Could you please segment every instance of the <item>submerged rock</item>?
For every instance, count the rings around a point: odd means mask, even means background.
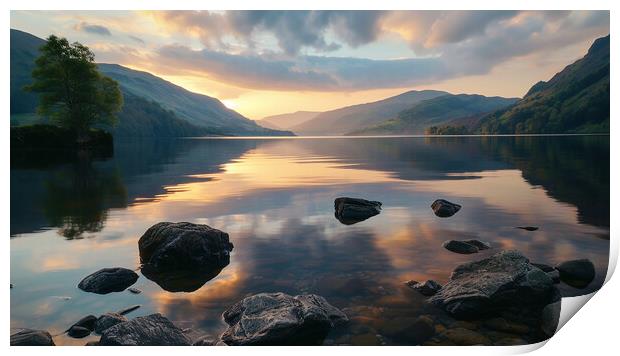
[[[181,329],[177,328],[174,324],[160,314],[151,314],[151,315],[140,317],[114,325],[103,332],[100,341],[100,345],[107,346],[181,346],[190,345],[189,339],[182,333]]]
[[[117,312],[118,314],[125,315],[135,310],[136,310],[142,306],[140,305],[133,305],[133,306],[123,309]]]
[[[306,295],[291,296],[283,293],[261,293],[246,298],[235,304],[223,313],[223,317],[229,327],[220,338],[228,345],[316,345],[321,343],[331,328],[348,320],[345,314],[331,305],[322,297],[310,294]]]
[[[530,226],[520,226],[516,228],[528,231],[535,231],[539,229],[538,227]]]
[[[560,274],[560,279],[565,283],[576,288],[585,288],[595,277],[595,268],[593,263],[587,259],[581,259],[579,260],[574,260],[561,263],[556,268]]]
[[[10,346],[55,346],[52,337],[50,333],[44,330],[22,329],[10,335]]]
[[[530,263],[534,266],[540,269],[544,272],[551,272],[555,270],[555,268],[549,265],[540,263]]]
[[[134,271],[124,268],[117,267],[115,268],[104,268],[86,277],[79,283],[78,288],[84,291],[99,294],[107,294],[113,292],[118,292],[123,291],[128,287],[134,284],[137,280],[138,276]]]
[[[474,239],[470,239],[472,240],[463,240],[462,242],[475,246],[480,250],[484,250],[489,249],[491,248],[491,244],[488,242],[478,240]]]
[[[381,209],[382,203],[377,201],[371,201],[357,198],[341,197],[334,200],[335,213],[335,217],[342,223],[346,225],[351,225],[365,220],[380,213]]]
[[[545,306],[542,311],[541,324],[541,329],[546,336],[550,337],[554,335],[557,330],[561,309],[561,301],[556,301]]]
[[[95,327],[94,331],[98,334],[102,334],[106,330],[111,327],[117,324],[128,321],[127,317],[117,313],[111,312],[100,316],[96,321]]]
[[[156,269],[149,265],[145,265],[142,269],[142,274],[148,279],[155,282],[163,289],[170,292],[192,292],[197,290],[202,287],[205,283],[214,278],[222,271],[222,268],[212,268],[214,269],[203,268],[195,270],[179,270],[161,271]]]
[[[140,294],[142,291],[139,289],[131,287],[132,288],[128,288],[128,291],[133,294]]]
[[[229,234],[205,225],[182,222],[177,223],[161,222],[149,228],[139,240],[139,250],[141,262],[149,265],[153,268],[160,271],[177,270],[189,270],[222,268],[228,265],[230,261],[230,253],[233,248],[233,244],[229,242]]]
[[[476,253],[480,250],[478,247],[472,244],[462,241],[454,240],[450,240],[444,242],[442,246],[448,250],[456,253],[465,254],[469,254]]]
[[[475,331],[470,330],[465,328],[455,328],[451,329],[448,329],[442,333],[439,337],[451,341],[455,345],[461,346],[484,345],[490,345],[491,341],[485,336]]]
[[[444,218],[453,216],[455,214],[461,209],[461,205],[453,203],[443,199],[438,199],[432,203],[431,207],[434,212],[436,216]]]
[[[83,338],[89,335],[90,335],[91,331],[88,328],[80,326],[74,325],[70,327],[68,331],[68,335],[74,338]]]
[[[460,265],[453,272],[449,280],[438,293],[429,299],[430,302],[442,308],[457,318],[468,319],[499,311],[510,306],[520,306],[531,307],[537,305],[543,306],[551,302],[555,291],[551,278],[544,272],[529,263],[529,260],[518,251],[504,251],[482,260]]]
[[[424,282],[409,281],[405,283],[408,285],[408,286],[426,296],[431,296],[437,293],[442,287],[440,284],[433,280],[428,280]]]
[[[93,315],[89,315],[82,318],[71,326],[77,326],[85,328],[91,331],[93,331],[94,330],[97,319],[98,318]]]

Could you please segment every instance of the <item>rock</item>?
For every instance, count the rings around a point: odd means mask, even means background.
[[[93,331],[95,328],[95,324],[98,318],[93,315],[89,315],[87,316],[82,318],[71,326],[76,326],[85,328],[89,330],[89,331]]]
[[[78,288],[84,291],[99,294],[107,294],[113,292],[118,292],[123,291],[137,281],[138,276],[134,271],[124,268],[116,267],[118,268],[104,268],[86,277],[79,283]]]
[[[129,290],[128,291],[133,294],[140,294],[142,291],[141,290],[136,288],[131,287],[127,289]]]
[[[44,330],[22,329],[10,335],[10,346],[55,346],[52,337],[50,333]]]
[[[473,239],[471,240],[463,240],[462,242],[472,245],[476,247],[480,250],[484,250],[489,249],[491,248],[491,244],[488,242],[481,241],[479,240]]]
[[[536,263],[530,263],[534,266],[540,269],[544,272],[550,272],[555,270],[555,268],[551,266],[546,264]]]
[[[491,341],[485,336],[477,332],[468,329],[462,328],[455,328],[453,329],[448,329],[439,336],[439,338],[444,338],[452,342],[453,344],[461,346],[480,345],[490,345]]]
[[[442,199],[438,199],[432,203],[431,207],[434,212],[436,216],[444,218],[453,216],[455,214],[461,209],[461,205],[452,203],[446,200]]]
[[[334,200],[335,213],[335,217],[342,223],[346,225],[351,225],[365,220],[380,213],[382,204],[377,201],[371,201],[355,198],[341,197]]]
[[[133,306],[126,308],[117,312],[117,313],[121,315],[125,315],[135,310],[136,310],[142,306],[140,305],[133,305]]]
[[[497,346],[508,346],[525,345],[530,343],[521,338],[515,337],[506,337],[508,338],[503,338],[499,340],[492,345]]]
[[[153,281],[163,289],[170,292],[192,292],[201,288],[205,283],[214,278],[222,271],[222,268],[216,267],[212,269],[204,268],[193,270],[180,270],[160,271],[150,265],[145,265],[142,269],[142,274],[148,279]]]
[[[557,330],[561,309],[561,300],[549,304],[544,307],[542,311],[541,318],[541,329],[546,336],[551,337],[554,335]]]
[[[431,296],[437,293],[442,287],[440,284],[433,280],[428,280],[422,283],[414,281],[410,281],[406,283],[408,286],[426,296]]]
[[[332,306],[322,297],[313,294],[293,296],[282,293],[260,293],[246,298],[235,304],[223,313],[224,320],[230,327],[221,335],[221,340],[230,345],[320,345],[328,332],[335,326],[348,320],[346,315],[336,308]]]
[[[552,280],[554,284],[560,283],[561,278],[560,277],[560,272],[557,270],[552,270],[554,271],[546,272],[547,274]]]
[[[100,316],[96,321],[94,331],[98,334],[102,334],[106,330],[111,327],[117,324],[128,321],[127,317],[117,313],[111,312]]]
[[[204,335],[193,342],[192,346],[215,346],[218,342],[218,340],[214,338],[210,335]]]
[[[87,336],[90,335],[91,331],[87,328],[81,326],[77,326],[75,325],[70,327],[68,331],[68,335],[74,338],[82,338]]]
[[[189,339],[183,334],[181,330],[160,314],[159,313],[141,317],[137,317],[129,321],[117,324],[109,328],[103,332],[99,343],[104,346],[114,345],[119,346],[181,346],[190,345]]]
[[[233,248],[233,244],[229,242],[229,235],[219,230],[203,225],[184,222],[177,223],[161,222],[149,228],[139,240],[139,250],[141,262],[159,271],[181,270],[220,269],[228,265],[230,261],[230,253]]]
[[[89,341],[83,346],[100,346],[100,345],[99,341]]]
[[[466,319],[478,317],[500,311],[511,306],[522,306],[529,307],[537,305],[541,306],[549,303],[555,294],[555,289],[552,280],[544,272],[530,264],[528,259],[517,251],[503,251],[483,260],[462,264],[454,270],[449,280],[438,293],[431,297],[428,301],[447,311],[455,317],[461,319]]]
[[[524,324],[514,322],[510,322],[503,318],[493,318],[485,321],[484,324],[487,328],[499,331],[516,334],[525,334],[529,333],[529,327]]]
[[[556,268],[560,274],[560,279],[565,283],[576,288],[585,288],[595,278],[595,268],[593,263],[587,259],[581,259],[579,260],[574,260],[561,263]]]
[[[465,254],[469,254],[476,253],[480,250],[476,246],[463,241],[454,240],[450,240],[444,242],[442,246],[448,250],[456,253]]]
[[[539,229],[538,227],[530,226],[520,226],[516,228],[528,231],[535,231]]]

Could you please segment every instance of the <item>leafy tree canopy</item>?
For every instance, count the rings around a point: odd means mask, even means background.
[[[36,60],[34,69],[32,73],[33,83],[25,89],[39,93],[40,98],[37,110],[40,115],[49,117],[57,125],[77,130],[79,139],[87,139],[88,131],[95,125],[108,125],[113,126],[117,120],[116,113],[120,111],[123,101],[118,83],[110,78],[103,75],[99,72],[94,61],[94,54],[89,48],[77,42],[70,44],[67,39],[51,35],[40,49],[40,55]]]

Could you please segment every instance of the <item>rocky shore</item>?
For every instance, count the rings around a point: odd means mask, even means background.
[[[291,295],[277,291],[250,295],[231,304],[221,315],[228,328],[218,337],[202,334],[198,331],[181,329],[163,315],[155,313],[128,319],[127,314],[137,309],[138,305],[119,311],[111,311],[99,316],[87,315],[64,330],[72,338],[83,338],[93,334],[100,336],[98,341],[89,341],[87,345],[159,346],[268,345],[374,345],[397,344],[420,345],[513,345],[541,341],[553,335],[557,327],[561,297],[556,284],[563,282],[576,288],[584,288],[595,278],[595,270],[591,261],[584,259],[563,262],[555,266],[532,262],[518,250],[505,250],[458,265],[444,284],[433,280],[406,282],[403,287],[412,292],[411,303],[422,302],[420,315],[392,316],[387,323],[380,320],[381,310],[360,307],[339,309],[322,296],[314,294]],[[138,241],[142,275],[169,291],[195,291],[228,265],[233,247],[228,234],[206,225],[163,222],[150,227]],[[84,277],[77,286],[81,291],[103,295],[127,291],[139,295],[140,289],[131,287],[140,277],[134,270],[120,267],[107,267]],[[336,218],[345,225],[351,225],[379,214],[382,206],[380,202],[354,198],[339,198],[334,201]],[[53,336],[45,330],[21,329],[11,334],[11,346],[54,346]],[[471,239],[445,241],[443,247],[448,251],[461,254],[474,254],[494,247],[487,242]],[[463,206],[440,199],[431,204],[434,215],[447,219],[461,210]]]

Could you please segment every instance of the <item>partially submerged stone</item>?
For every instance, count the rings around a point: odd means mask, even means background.
[[[96,321],[94,331],[98,334],[102,334],[106,330],[111,327],[117,324],[128,321],[126,317],[118,313],[111,312],[101,315]]]
[[[141,262],[149,265],[153,268],[160,271],[181,270],[189,270],[222,268],[228,265],[230,261],[230,253],[234,246],[229,240],[229,234],[206,225],[183,222],[176,223],[166,222],[161,222],[149,228],[139,240],[139,251]]]
[[[457,318],[473,318],[499,311],[506,307],[521,305],[527,307],[538,305],[542,306],[550,302],[553,298],[555,289],[552,281],[547,274],[531,264],[527,258],[517,251],[504,251],[485,259],[460,265],[453,272],[449,280],[438,293],[429,299],[430,302],[442,308]]]
[[[88,328],[80,326],[74,325],[68,329],[68,335],[74,338],[83,338],[91,334],[91,330],[88,329]]]
[[[444,242],[442,246],[446,249],[452,252],[463,254],[469,254],[476,253],[480,250],[478,247],[472,244],[463,241],[453,240],[449,240]]]
[[[365,220],[380,213],[381,209],[382,203],[377,201],[371,201],[357,198],[341,197],[334,200],[335,213],[335,217],[342,223],[346,225],[351,225]]]
[[[437,293],[442,287],[440,284],[433,280],[428,280],[424,282],[409,281],[405,283],[409,286],[409,287],[417,291],[426,296],[431,296]]]
[[[436,216],[444,218],[453,216],[461,209],[461,205],[453,203],[443,199],[437,199],[432,203],[431,207],[434,212]]]
[[[137,282],[138,276],[134,271],[124,268],[116,267],[114,268],[104,268],[91,274],[83,279],[78,286],[81,290],[98,294],[107,294],[113,292],[120,292]]]
[[[566,261],[555,267],[559,272],[561,280],[565,283],[576,288],[585,288],[590,284],[595,277],[595,268],[593,263],[587,259],[580,259],[578,260]]]
[[[220,339],[229,345],[316,345],[321,343],[329,331],[335,326],[348,320],[345,314],[331,305],[322,297],[315,295],[304,295],[292,296],[282,293],[261,293],[246,298],[235,304],[223,313],[223,318],[229,326]]]
[[[44,330],[26,329],[22,329],[10,335],[10,346],[55,346],[52,337],[50,333]]]
[[[516,228],[532,232],[533,231],[535,231],[539,229],[538,227],[530,226],[520,226]]]
[[[189,339],[184,335],[182,331],[166,318],[159,314],[152,314],[147,316],[137,317],[129,321],[117,324],[105,330],[102,334],[100,341],[100,345],[105,346],[181,346],[190,345]]]

